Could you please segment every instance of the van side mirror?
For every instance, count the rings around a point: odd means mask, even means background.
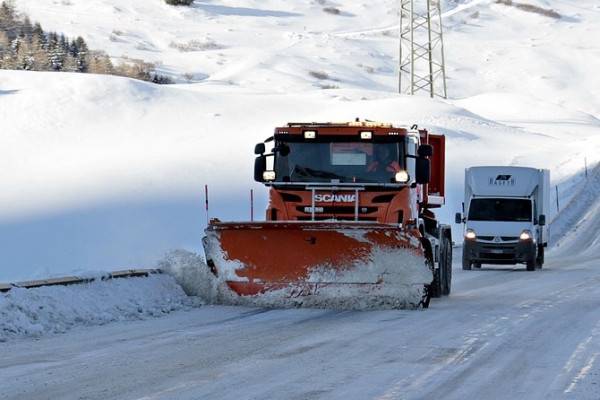
[[[264,154],[266,150],[265,145],[264,143],[257,143],[255,147],[254,152],[256,155],[260,155]]]
[[[541,226],[545,226],[546,224],[546,219],[545,214],[544,216],[543,214],[539,216],[538,225]]]
[[[455,216],[455,222],[456,224],[460,224],[464,222],[463,221],[462,214],[460,213],[456,213]]]
[[[260,157],[256,157],[255,161],[254,170],[254,178],[256,182],[264,182],[263,173],[265,172],[266,168],[266,156],[262,155],[258,156]]]
[[[419,146],[417,150],[417,153],[419,157],[431,157],[433,154],[433,148],[431,145],[427,144],[423,144]]]
[[[428,159],[420,157],[416,159],[416,183],[421,184],[429,184],[431,177],[431,169],[430,162]]]

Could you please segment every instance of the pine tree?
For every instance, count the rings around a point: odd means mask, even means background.
[[[17,35],[18,27],[16,12],[13,4],[5,1],[0,4],[0,30],[6,33],[10,40],[14,39]]]
[[[32,68],[33,70],[40,71],[46,71],[50,69],[50,61],[48,56],[48,52],[45,46],[45,37],[34,34],[31,41]]]
[[[62,67],[62,71],[65,72],[80,72],[78,66],[77,59],[70,54],[70,53],[67,53],[64,59],[64,63]]]
[[[64,61],[65,53],[60,45],[59,38],[57,34],[53,32],[48,34],[48,43],[47,47],[50,69],[56,71],[61,71]]]
[[[33,34],[33,28],[34,28],[29,18],[30,17],[25,16],[21,24],[20,32],[20,36],[21,36],[27,39],[31,38]]]
[[[17,49],[16,54],[16,69],[25,70],[33,70],[34,59],[33,58],[33,53],[31,44],[28,40],[22,39]]]
[[[80,35],[73,43],[76,50],[74,54],[73,54],[77,61],[78,67],[80,72],[87,72],[89,63],[88,58],[88,54],[89,50],[87,45],[84,39]]]
[[[11,56],[10,41],[7,34],[4,31],[0,31],[0,69],[2,68],[6,68],[5,64],[7,63],[10,56]]]

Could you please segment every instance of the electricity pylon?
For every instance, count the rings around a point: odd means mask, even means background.
[[[399,89],[400,93],[413,95],[420,91],[429,92],[430,97],[447,97],[444,51],[440,0],[400,0],[400,52]]]

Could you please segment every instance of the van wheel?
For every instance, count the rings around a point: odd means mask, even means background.
[[[462,269],[465,270],[471,270],[472,268],[472,264],[468,257],[464,254],[464,250],[463,249],[462,265]]]
[[[536,260],[536,268],[541,270],[544,263],[544,249],[543,245],[538,245],[538,252]]]
[[[481,269],[482,264],[480,263],[473,263],[473,268],[477,269]]]
[[[534,259],[526,262],[526,267],[527,271],[535,271],[537,262],[536,263],[536,259]]]

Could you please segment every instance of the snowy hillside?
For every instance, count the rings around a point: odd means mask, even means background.
[[[251,181],[252,145],[270,135],[274,126],[290,120],[340,120],[361,118],[419,125],[448,135],[447,164],[449,194],[441,219],[450,222],[461,203],[463,171],[466,166],[482,164],[530,165],[552,169],[553,184],[558,184],[563,204],[582,186],[583,158],[592,166],[600,159],[600,46],[581,39],[600,36],[600,6],[593,0],[576,2],[532,0],[532,4],[556,10],[563,18],[552,18],[489,1],[445,1],[446,43],[450,100],[444,101],[395,95],[397,48],[397,1],[338,3],[240,0],[236,1],[196,1],[192,8],[174,8],[157,0],[149,2],[102,0],[79,1],[17,0],[15,6],[48,29],[85,37],[91,47],[105,50],[114,58],[126,56],[162,63],[161,71],[178,78],[179,85],[158,86],[122,78],[60,73],[0,71],[0,175],[3,186],[0,196],[0,241],[3,255],[0,281],[53,275],[80,270],[99,270],[151,266],[170,248],[184,248],[199,251],[204,221],[203,184],[210,185],[211,215],[227,219],[249,218],[249,189],[254,187],[263,208],[266,190]],[[327,6],[340,8],[339,16],[322,10]]]

